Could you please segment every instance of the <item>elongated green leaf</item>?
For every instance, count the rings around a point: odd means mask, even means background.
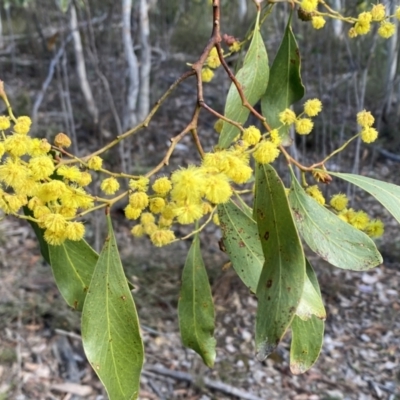
[[[324,321],[314,316],[305,321],[296,316],[295,317],[291,325],[292,333],[292,339],[290,353],[290,369],[293,374],[302,374],[312,367],[313,364],[317,361],[322,347],[324,332]]]
[[[305,193],[291,170],[292,186],[290,190],[289,199],[298,228],[302,236],[311,249],[319,255],[326,261],[339,268],[358,271],[367,270],[376,266],[382,263],[382,258],[373,241],[364,233],[341,220],[334,214],[318,203],[312,198]]]
[[[315,315],[317,318],[324,319],[326,318],[326,312],[323,304],[318,282],[317,278],[313,269],[310,263],[306,259],[306,277],[303,290],[302,296],[298,307],[296,311],[296,315],[302,320],[306,320],[310,319],[312,315]]]
[[[243,66],[237,73],[236,78],[240,83],[245,97],[252,106],[259,101],[261,97],[264,93],[268,85],[269,69],[267,52],[259,29],[259,25],[257,21],[252,40],[244,61]],[[249,110],[242,105],[242,101],[236,86],[232,83],[227,97],[224,116],[241,124],[245,123],[249,115]],[[226,148],[231,144],[233,140],[240,132],[238,128],[224,121],[219,140],[219,147]]]
[[[261,244],[256,223],[250,216],[231,201],[218,207],[219,216],[223,237],[224,246],[229,257],[236,272],[246,286],[254,293],[256,292],[264,260]]]
[[[256,173],[255,213],[265,261],[257,289],[258,305],[256,317],[256,339],[257,357],[262,360],[273,351],[292,322],[303,291],[305,276],[305,261],[302,247],[287,199],[284,186],[276,172],[270,165],[257,165]]]
[[[83,240],[76,242],[67,240],[62,244],[58,246],[48,246],[50,259],[50,263],[57,286],[68,305],[76,310],[81,311],[83,306],[90,283],[98,258],[98,254]]]
[[[329,172],[330,175],[336,176],[353,184],[359,187],[367,192],[377,199],[393,216],[400,223],[400,187],[396,185],[389,183],[358,175],[343,173],[335,173]]]
[[[186,260],[182,275],[182,282],[178,307],[179,323],[181,336],[183,344],[197,352],[202,358],[204,362],[207,366],[212,367],[214,363],[216,354],[216,341],[213,336],[214,328],[214,306],[208,277],[200,251],[200,242],[197,234],[193,241]]]
[[[108,237],[100,254],[87,294],[82,313],[82,339],[85,353],[90,363],[102,382],[106,389],[110,400],[129,400],[138,399],[140,375],[143,363],[143,345],[140,335],[138,318],[134,302],[126,280],[120,259],[110,217],[108,215]]]
[[[277,128],[282,125],[279,119],[279,113],[303,97],[305,92],[304,86],[301,79],[300,68],[300,54],[291,26],[291,18],[290,16],[286,29],[285,34],[271,68],[270,77],[267,89],[261,100],[261,107],[263,116],[266,117],[267,121],[271,128]],[[283,143],[288,142],[288,137],[289,127],[281,127],[280,133]]]

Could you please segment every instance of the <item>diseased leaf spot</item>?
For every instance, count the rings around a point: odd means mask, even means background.
[[[265,240],[268,240],[269,238],[269,231],[266,231],[263,237],[264,237]]]
[[[242,247],[240,248],[245,247],[245,243],[242,241],[239,242],[239,247]]]
[[[272,280],[271,279],[266,282],[266,287],[269,288],[272,286]]]

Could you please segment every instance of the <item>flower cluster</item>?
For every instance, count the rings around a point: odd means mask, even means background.
[[[368,111],[364,110],[358,113],[357,114],[357,121],[358,125],[360,125],[362,129],[361,128],[360,136],[363,142],[367,143],[371,143],[375,141],[377,139],[378,135],[378,131],[374,128],[371,126],[373,125],[375,120],[371,113]]]
[[[214,69],[218,68],[221,64],[218,53],[216,47],[213,47],[210,52],[206,60],[205,65],[202,70],[202,81],[206,83],[211,81],[214,76]]]
[[[87,194],[85,188],[92,180],[90,173],[82,170],[75,166],[64,165],[57,159],[57,155],[50,144],[44,139],[33,138],[28,135],[31,125],[30,117],[23,116],[14,120],[12,125],[9,117],[0,116],[0,129],[2,137],[0,144],[0,155],[1,159],[0,170],[0,209],[6,214],[21,215],[23,207],[27,218],[37,223],[44,231],[44,237],[49,244],[56,245],[60,244],[65,240],[80,240],[84,236],[85,228],[83,223],[75,220],[80,210],[86,210],[92,207],[94,201],[93,197]],[[67,135],[60,133],[55,138],[54,143],[58,148],[67,147],[72,143]]]
[[[186,168],[179,169],[172,173],[171,177],[162,177],[155,180],[151,187],[151,194],[145,185],[141,185],[140,181],[148,183],[148,179],[144,177],[131,182],[131,189],[135,190],[129,195],[129,203],[125,209],[125,214],[128,219],[135,220],[141,220],[139,224],[133,227],[132,232],[133,236],[142,236],[147,234],[154,245],[163,246],[173,241],[175,237],[171,227],[175,222],[185,225],[194,223],[207,215],[213,216],[216,205],[228,202],[233,193],[232,184],[242,184],[250,180],[252,173],[252,169],[249,164],[249,154],[246,150],[246,146],[240,146],[227,150],[223,150],[205,154],[200,166],[191,165]]]
[[[290,125],[294,124],[295,130],[298,134],[303,135],[308,135],[312,130],[314,126],[314,123],[310,117],[315,117],[321,112],[322,108],[322,102],[318,99],[310,99],[305,102],[304,107],[304,111],[300,115],[296,116],[295,112],[288,108],[281,112],[279,115],[280,122],[284,125]]]
[[[365,35],[371,31],[372,25],[374,23],[380,24],[377,31],[382,38],[389,38],[394,34],[396,27],[394,23],[390,22],[390,18],[395,18],[400,20],[400,7],[398,7],[393,15],[387,15],[385,5],[380,3],[372,5],[371,10],[360,13],[357,18],[347,18],[342,16],[337,13],[332,13],[328,7],[327,12],[321,13],[318,10],[318,0],[301,0],[300,4],[301,10],[309,16],[308,20],[311,20],[312,24],[315,29],[320,29],[324,27],[326,22],[323,16],[328,16],[332,18],[337,18],[353,24],[348,33],[350,38],[354,38],[358,36]]]
[[[348,199],[346,195],[340,193],[333,196],[330,201],[330,206],[336,211],[339,218],[348,223],[354,227],[364,232],[371,237],[380,237],[384,232],[384,225],[382,221],[375,219],[370,221],[368,214],[363,211],[356,211],[352,208],[347,208],[348,204]]]
[[[386,9],[384,4],[376,4],[372,6],[371,11],[365,12],[360,13],[353,27],[349,31],[349,37],[353,38],[360,35],[364,35],[371,31],[372,23],[379,23],[378,33],[381,37],[385,38],[389,38],[394,34],[396,29],[395,24],[389,21],[390,18],[393,17],[400,19],[400,7],[398,7],[395,14],[391,16],[386,14]]]

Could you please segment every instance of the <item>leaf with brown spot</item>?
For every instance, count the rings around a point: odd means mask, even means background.
[[[256,165],[256,193],[254,206],[256,210],[263,210],[266,219],[257,219],[258,229],[261,240],[261,244],[265,260],[257,289],[258,305],[256,317],[256,346],[259,359],[265,359],[275,348],[292,322],[302,294],[305,277],[305,264],[303,250],[288,202],[283,183],[272,166],[268,165]],[[265,232],[269,232],[268,241],[264,236]]]
[[[264,258],[256,222],[250,217],[248,212],[244,211],[231,201],[218,206],[219,217],[224,238],[223,239],[224,246],[227,253],[237,274],[249,289],[255,293],[261,272]]]

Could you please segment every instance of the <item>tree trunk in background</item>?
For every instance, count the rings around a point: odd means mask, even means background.
[[[239,21],[243,21],[247,13],[247,1],[245,0],[238,0],[238,15]]]
[[[80,87],[82,91],[86,104],[88,110],[96,126],[98,124],[98,120],[99,114],[92,92],[87,76],[85,64],[85,61],[80,33],[78,28],[78,24],[76,10],[75,6],[72,3],[70,13],[70,27],[72,35],[73,40],[75,57],[76,61],[76,67],[79,80]]]
[[[139,102],[137,116],[138,122],[142,122],[148,114],[150,107],[150,83],[151,61],[151,49],[149,41],[150,32],[148,12],[149,7],[148,0],[140,0],[140,46],[141,44],[140,83]]]
[[[383,106],[384,108],[384,116],[390,115],[392,106],[393,98],[393,92],[396,76],[397,67],[398,61],[398,22],[396,18],[395,18],[390,21],[396,24],[395,34],[387,40],[387,68],[385,90],[386,95]],[[390,0],[388,3],[388,13],[392,15],[395,13],[397,0]]]
[[[122,0],[122,37],[125,56],[128,66],[128,86],[126,102],[123,119],[123,130],[125,131],[133,127],[137,124],[137,118],[136,109],[139,92],[139,69],[137,57],[134,52],[132,36],[131,35],[131,24],[132,0]]]
[[[337,19],[333,19],[332,21],[334,34],[337,38],[340,38],[342,34],[343,28],[343,21]],[[332,8],[336,11],[342,12],[342,7],[341,0],[333,0],[332,3]]]

